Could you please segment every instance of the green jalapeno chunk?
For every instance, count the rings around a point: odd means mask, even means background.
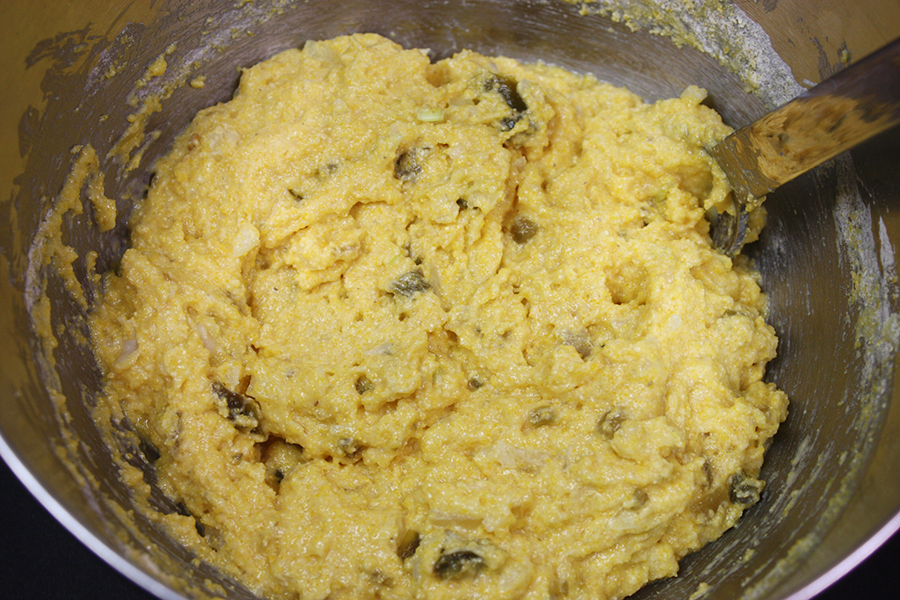
[[[478,554],[470,550],[459,550],[447,553],[442,553],[439,558],[435,561],[433,568],[434,574],[442,579],[448,580],[459,579],[468,576],[473,576],[483,569],[485,565],[484,559]]]
[[[729,497],[732,503],[747,506],[755,504],[760,500],[762,491],[764,487],[764,482],[758,479],[749,477],[743,473],[735,473],[729,477],[728,481]]]

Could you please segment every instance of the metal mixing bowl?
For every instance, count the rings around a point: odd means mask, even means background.
[[[119,221],[114,231],[99,233],[89,210],[66,221],[66,240],[80,253],[74,267],[93,301],[96,289],[87,277],[86,251],[96,249],[98,269],[112,268],[127,245],[126,219],[148,184],[151,166],[198,109],[228,98],[237,85],[238,69],[305,41],[358,31],[380,32],[408,46],[431,47],[438,58],[463,48],[558,64],[628,87],[649,99],[678,94],[689,83],[708,88],[711,102],[731,125],[742,125],[789,96],[900,35],[900,7],[895,0],[694,2],[700,19],[665,19],[680,40],[653,34],[617,13],[595,14],[597,8],[628,8],[633,16],[641,3],[624,0],[597,3],[587,10],[555,0],[258,0],[254,2],[144,2],[31,0],[6,2],[0,38],[0,325],[5,342],[0,350],[0,453],[39,500],[92,550],[140,585],[163,598],[254,597],[246,589],[199,562],[141,515],[131,514],[132,491],[119,480],[111,449],[103,445],[90,413],[101,379],[88,346],[84,314],[51,270],[35,263],[34,242],[41,222],[64,183],[76,145],[91,143],[100,156],[108,195],[118,199]],[[900,335],[896,264],[900,233],[900,137],[894,130],[779,190],[769,198],[769,226],[761,240],[747,251],[760,270],[781,344],[768,376],[791,395],[791,412],[769,452],[763,474],[769,483],[762,501],[719,541],[684,559],[680,577],[649,585],[635,599],[688,598],[703,582],[707,599],[807,599],[849,569],[900,526],[900,399],[892,384]],[[149,94],[164,98],[147,122],[142,161],[131,172],[106,155]],[[59,342],[52,364],[42,358],[28,311],[45,285]],[[134,89],[149,63],[168,50],[166,74]],[[205,75],[203,89],[182,84]],[[683,6],[687,3],[660,0],[649,4]],[[708,52],[676,42],[688,39]]]

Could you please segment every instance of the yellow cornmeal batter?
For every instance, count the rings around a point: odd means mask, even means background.
[[[764,321],[765,301],[751,271],[710,249],[705,207],[725,205],[728,183],[703,149],[729,133],[698,88],[650,105],[624,90],[558,69],[464,52],[433,65],[423,51],[405,50],[377,35],[354,35],[290,50],[245,71],[234,100],[202,111],[158,167],[152,187],[133,223],[132,243],[92,320],[93,340],[105,369],[109,405],[127,415],[157,473],[159,486],[180,509],[187,544],[263,596],[306,599],[623,598],[651,580],[676,574],[678,558],[717,537],[760,497],[763,450],[786,414],[787,397],[761,377],[777,346],[774,332]]]

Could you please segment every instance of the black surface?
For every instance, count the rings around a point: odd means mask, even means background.
[[[15,477],[5,463],[0,461],[0,577],[0,600],[106,599],[129,600],[153,600],[153,596],[142,590],[103,562],[64,529],[31,495]],[[815,600],[841,600],[858,598],[868,600],[897,600],[900,596],[900,588],[893,578],[900,563],[900,535],[895,535],[881,549],[839,582],[818,596]]]

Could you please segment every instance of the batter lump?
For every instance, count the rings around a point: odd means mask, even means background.
[[[650,580],[676,574],[678,558],[716,538],[760,497],[762,453],[788,410],[786,395],[761,379],[776,350],[776,334],[764,321],[766,300],[746,262],[711,250],[705,210],[726,205],[730,188],[704,149],[730,132],[693,86],[679,97],[650,104],[622,89],[556,68],[463,52],[439,62],[370,33],[309,43],[245,70],[234,100],[203,110],[156,167],[154,182],[132,222],[132,241],[92,318],[93,341],[105,372],[107,408],[135,429],[162,493],[179,509],[166,517],[181,541],[263,597],[298,599],[609,599],[626,597]]]

